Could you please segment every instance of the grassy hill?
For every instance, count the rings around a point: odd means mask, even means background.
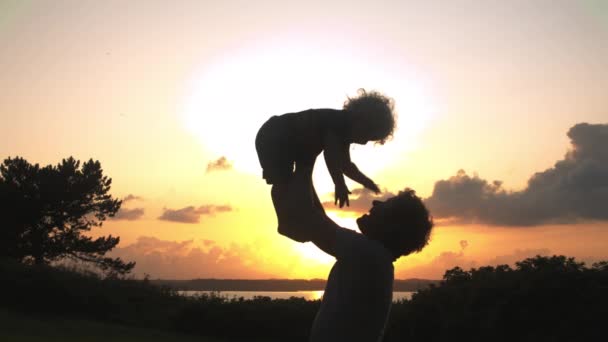
[[[187,342],[224,342],[224,340],[191,336],[165,331],[150,329],[131,327],[123,325],[72,318],[59,318],[50,316],[30,315],[0,309],[0,341],[23,342],[43,341],[48,342],[104,342],[108,341],[121,342],[154,342],[158,341]]]

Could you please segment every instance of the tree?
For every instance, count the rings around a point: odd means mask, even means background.
[[[47,264],[52,261],[69,258],[94,264],[102,269],[122,274],[130,272],[136,263],[131,262],[125,263],[119,258],[109,258],[104,255],[119,243],[119,237],[107,236],[94,239],[83,234],[95,227],[100,227],[106,218],[114,216],[123,202],[110,196],[111,179],[104,175],[99,162],[91,159],[83,164],[71,157],[64,159],[58,164],[41,167],[37,164],[33,165],[20,157],[6,159],[0,166],[0,254],[27,262],[38,264]]]

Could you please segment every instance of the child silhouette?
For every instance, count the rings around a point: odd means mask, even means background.
[[[299,112],[273,116],[262,125],[257,134],[255,142],[259,160],[263,170],[263,177],[267,183],[273,185],[271,192],[274,207],[281,206],[276,195],[287,187],[295,166],[296,172],[312,172],[317,156],[323,151],[327,167],[335,185],[335,203],[341,208],[345,205],[349,205],[349,191],[345,183],[344,175],[376,193],[380,191],[375,182],[361,172],[351,160],[349,150],[350,144],[354,143],[363,145],[371,141],[382,144],[392,136],[395,126],[395,117],[393,100],[375,91],[367,92],[363,89],[359,89],[357,97],[346,99],[342,110],[332,109],[310,109]],[[322,206],[311,183],[310,195],[316,206],[322,209]],[[285,218],[278,217],[278,231],[282,234]]]

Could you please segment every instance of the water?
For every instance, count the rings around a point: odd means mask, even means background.
[[[178,291],[179,294],[186,296],[199,296],[205,294],[218,294],[222,297],[230,298],[237,298],[252,299],[253,297],[260,296],[269,297],[273,299],[288,299],[291,297],[299,297],[308,300],[314,300],[321,299],[324,291],[319,291],[218,291]],[[404,299],[411,299],[413,292],[405,291],[400,291],[396,292],[393,292],[393,301],[396,301]]]

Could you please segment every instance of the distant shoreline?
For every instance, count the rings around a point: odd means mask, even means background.
[[[266,279],[258,280],[236,279],[202,279],[180,280],[166,280],[159,279],[155,280],[150,280],[151,283],[160,286],[166,286],[179,291],[264,291],[268,292],[299,291],[317,291],[324,290],[326,281],[322,279],[313,279],[309,280],[297,279]],[[404,280],[395,280],[393,288],[393,291],[406,291],[410,292],[429,287],[432,284],[439,284],[440,280],[416,279],[406,279]]]

